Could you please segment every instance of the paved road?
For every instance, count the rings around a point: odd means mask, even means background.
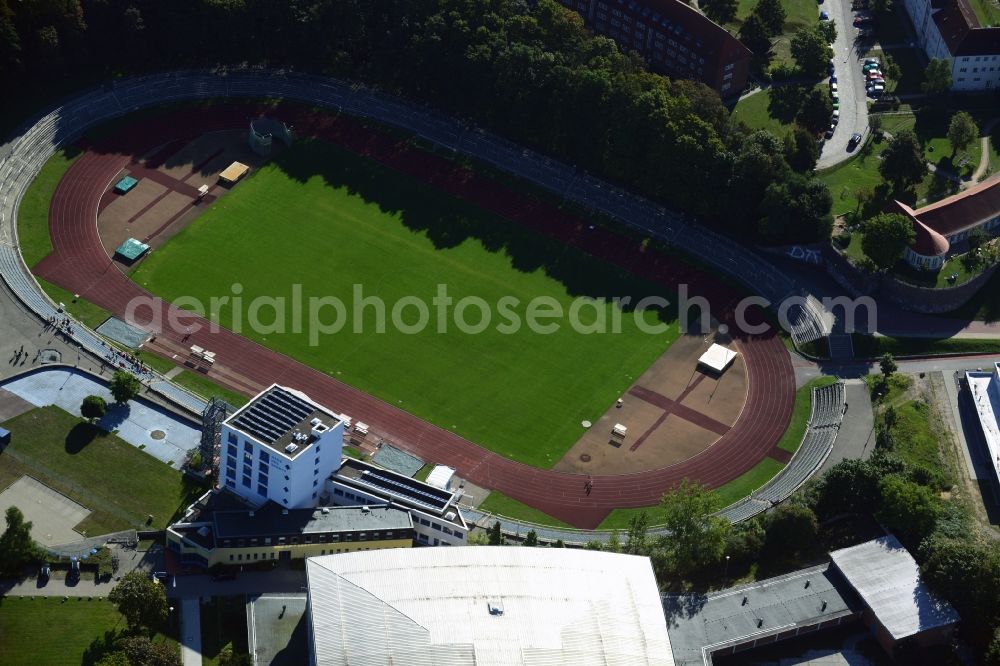
[[[179,609],[180,617],[180,639],[181,653],[183,666],[202,666],[200,619],[200,601],[196,598],[186,598],[181,600]]]
[[[874,415],[867,387],[861,379],[850,379],[845,382],[847,410],[836,438],[833,449],[817,473],[821,474],[838,463],[846,459],[866,459],[872,452],[874,441],[873,429]]]
[[[864,80],[859,63],[863,50],[857,48],[855,40],[858,33],[853,24],[853,13],[850,0],[826,0],[817,11],[825,10],[836,23],[837,39],[833,45],[836,73],[838,80],[840,103],[840,121],[832,138],[826,141],[817,164],[817,169],[827,169],[850,158],[854,154],[847,151],[847,145],[851,135],[856,132],[865,136],[868,129],[868,114]]]

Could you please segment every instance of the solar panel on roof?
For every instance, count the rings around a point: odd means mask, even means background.
[[[248,407],[234,422],[236,426],[247,431],[269,445],[284,435],[307,416],[314,411],[314,407],[300,398],[284,390],[274,389]]]
[[[390,490],[396,489],[401,491],[407,498],[416,503],[435,509],[440,509],[446,502],[447,498],[442,497],[437,494],[410,484],[406,484],[396,480],[369,470],[365,470],[360,480],[371,485]]]

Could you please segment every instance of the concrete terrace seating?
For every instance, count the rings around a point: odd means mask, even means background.
[[[843,410],[846,393],[844,383],[839,383],[812,390],[812,410],[806,433],[800,446],[788,464],[781,473],[750,496],[755,499],[774,504],[786,499],[818,469],[832,450],[843,416]]]

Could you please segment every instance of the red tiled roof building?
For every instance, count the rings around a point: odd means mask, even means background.
[[[941,268],[953,245],[965,240],[974,229],[982,229],[988,233],[996,233],[1000,225],[1000,176],[995,176],[962,192],[919,209],[915,210],[898,201],[894,202],[894,211],[903,214],[913,223],[916,233],[916,239],[913,245],[906,250],[905,261],[915,268],[926,270],[937,270]]]
[[[725,98],[739,94],[746,87],[751,51],[723,28],[680,0],[559,0],[563,5],[578,12],[595,32],[613,38],[623,50],[633,50],[643,56],[651,70],[673,77],[703,82]]]

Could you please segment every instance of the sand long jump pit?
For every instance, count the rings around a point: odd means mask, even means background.
[[[747,369],[741,354],[720,376],[698,368],[698,358],[715,342],[738,352],[738,346],[727,336],[713,332],[708,335],[683,335],[641,375],[622,397],[621,405],[614,404],[589,427],[578,441],[553,468],[560,471],[601,475],[625,474],[665,467],[691,458],[713,445],[735,424],[741,413],[747,397]],[[626,437],[614,437],[611,432],[617,423],[627,427]]]
[[[84,537],[73,529],[90,514],[90,510],[30,476],[23,476],[0,493],[0,507],[4,511],[10,506],[16,506],[22,511],[26,520],[32,522],[31,536],[42,545],[48,546],[71,543]]]

